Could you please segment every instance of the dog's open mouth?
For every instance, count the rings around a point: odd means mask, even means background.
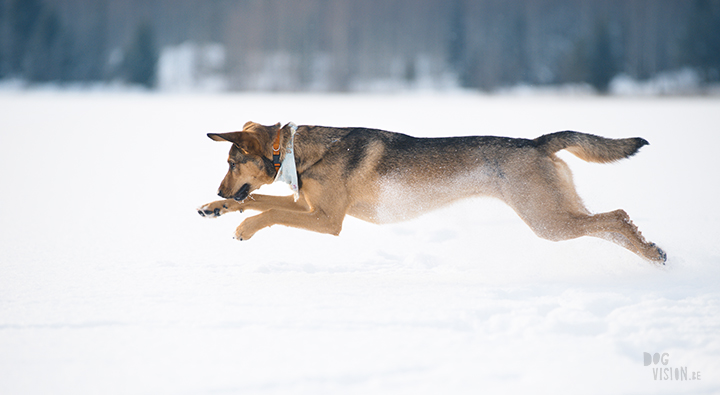
[[[250,190],[250,184],[247,183],[243,185],[233,197],[234,200],[238,201],[242,201],[246,199],[249,194]]]

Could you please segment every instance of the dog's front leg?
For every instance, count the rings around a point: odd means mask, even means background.
[[[235,211],[242,212],[246,210],[266,211],[271,209],[275,209],[291,211],[309,211],[309,206],[303,197],[295,202],[292,196],[277,196],[259,195],[251,194],[248,198],[241,202],[236,201],[232,199],[226,199],[209,203],[197,209],[198,213],[204,217],[215,218],[227,213]]]
[[[271,209],[262,213],[244,220],[236,230],[235,238],[238,240],[248,240],[259,230],[269,226],[278,224],[327,234],[338,235],[341,230],[344,215],[329,215],[319,210],[315,210],[307,212],[288,211],[275,209]]]
[[[197,209],[199,214],[204,217],[215,218],[232,211],[238,211],[242,212],[243,210],[240,202],[238,202],[232,199],[225,199],[206,204]]]
[[[278,196],[255,194],[251,194],[242,204],[242,210],[254,210],[263,212],[272,209],[291,211],[297,211],[306,212],[310,211],[309,206],[302,193],[297,201],[291,196]]]

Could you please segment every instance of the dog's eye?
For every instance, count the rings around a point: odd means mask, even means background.
[[[229,162],[229,164],[230,170],[234,170],[236,166],[236,164],[232,162]]]

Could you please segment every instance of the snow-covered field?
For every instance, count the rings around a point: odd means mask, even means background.
[[[548,394],[631,394],[720,393],[720,214],[716,208],[720,185],[720,98],[616,98],[544,96],[522,97],[463,94],[331,95],[266,95],[258,94],[178,95],[137,93],[0,91],[0,394],[466,394],[489,393]],[[377,226],[349,217],[339,238],[278,226],[263,230],[247,243],[231,239],[234,229],[249,212],[211,220],[198,217],[195,207],[213,200],[226,168],[228,145],[209,141],[206,132],[238,130],[247,121],[375,127],[421,136],[488,134],[533,138],[547,132],[572,129],[614,137],[643,136],[652,143],[631,159],[608,165],[589,164],[562,152],[574,172],[578,190],[594,213],[624,207],[644,234],[669,252],[668,266],[655,266],[606,241],[591,238],[555,243],[537,238],[509,208],[491,199],[471,199],[405,223]],[[645,366],[643,353],[665,355],[659,363]],[[665,379],[655,380],[659,367]]]

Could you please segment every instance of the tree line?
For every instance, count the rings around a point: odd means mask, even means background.
[[[604,92],[612,78],[620,72],[641,80],[664,71],[693,67],[707,84],[720,81],[720,0],[323,0],[0,0],[0,78],[20,78],[30,81],[93,81],[122,80],[153,87],[156,79],[157,61],[162,48],[188,42],[222,44],[227,52],[223,72],[233,90],[316,90],[339,91],[372,88],[374,83],[439,86],[446,81],[465,87],[487,90],[519,84],[543,85],[585,82]]]

